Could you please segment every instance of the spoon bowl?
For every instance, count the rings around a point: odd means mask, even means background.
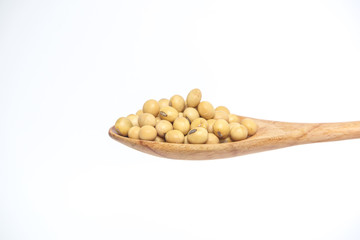
[[[295,123],[274,121],[251,118],[255,121],[258,126],[258,131],[253,135],[244,140],[235,142],[215,144],[179,144],[163,142],[147,141],[120,136],[115,129],[114,126],[109,129],[109,134],[111,138],[127,146],[142,152],[160,157],[176,159],[196,160],[215,159],[226,158],[238,156],[297,145],[310,143],[360,138],[360,121],[336,123]],[[241,120],[245,117],[239,116]]]

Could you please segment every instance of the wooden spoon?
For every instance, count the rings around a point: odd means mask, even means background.
[[[263,120],[251,118],[257,123],[259,127],[256,134],[244,140],[235,142],[216,144],[178,144],[162,142],[147,141],[129,138],[120,136],[112,126],[109,130],[109,135],[114,139],[132,148],[155,156],[176,159],[198,160],[209,159],[215,159],[233,157],[238,156],[297,145],[311,143],[342,140],[360,138],[360,121],[336,123],[294,123]],[[238,116],[242,119],[245,117]]]

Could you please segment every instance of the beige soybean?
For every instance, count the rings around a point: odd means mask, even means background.
[[[206,143],[206,142],[208,138],[208,133],[206,129],[202,127],[197,127],[195,128],[190,130],[187,136],[188,136],[187,139],[189,143],[194,144],[201,144]]]
[[[230,132],[230,127],[227,121],[223,119],[219,119],[214,123],[213,130],[215,135],[221,139],[224,139],[228,137]]]
[[[143,114],[143,110],[141,109],[137,111],[136,114],[136,115],[141,116],[139,115]]]
[[[155,118],[158,114],[160,109],[159,103],[155,100],[153,99],[149,99],[151,100],[146,101],[143,106],[143,113],[149,113],[153,115]]]
[[[240,119],[237,115],[233,114],[229,114],[229,123],[236,122],[236,123],[240,123]]]
[[[228,108],[224,106],[213,107],[211,103],[207,101],[202,101],[202,94],[200,90],[195,88],[188,93],[185,101],[181,95],[174,95],[169,99],[163,98],[158,101],[153,99],[148,100],[143,104],[143,108],[137,111],[136,114],[129,114],[126,118],[122,117],[117,120],[114,126],[119,135],[128,137],[134,139],[150,140],[151,141],[176,143],[209,144],[225,143],[235,141],[239,141],[255,134],[258,130],[258,126],[253,119],[240,117],[234,114],[231,114]]]
[[[247,129],[244,125],[240,125],[232,128],[230,134],[230,136],[233,141],[239,141],[247,138],[248,134],[248,130]]]
[[[187,134],[190,129],[190,124],[188,120],[189,119],[187,119],[183,117],[178,117],[173,123],[173,127],[175,130],[179,130],[180,131],[185,135]]]
[[[192,129],[198,127],[203,127],[203,128],[207,129],[208,125],[208,123],[206,119],[202,118],[196,118],[198,119],[193,120],[191,124],[190,129]]]
[[[173,122],[178,116],[179,115],[178,111],[174,108],[170,106],[168,106],[160,109],[160,111],[159,115],[162,120],[168,120],[169,122]]]
[[[217,120],[219,119],[223,119],[227,121],[228,123],[229,121],[229,114],[223,111],[222,111],[218,110],[220,111],[215,111],[215,115],[214,115],[213,119]]]
[[[213,133],[213,126],[216,121],[215,119],[209,119],[208,121],[207,119],[208,127],[207,125],[207,130],[209,133]]]
[[[231,136],[228,137],[224,139],[220,139],[220,143],[228,143],[233,142],[230,137]]]
[[[175,95],[170,98],[169,106],[173,107],[174,108],[179,112],[180,112],[184,111],[185,107],[185,101],[182,96],[178,95]]]
[[[258,127],[254,120],[253,120],[249,118],[246,118],[242,120],[241,123],[243,125],[247,128],[248,132],[248,135],[251,136],[255,134],[257,132],[258,128]]]
[[[128,118],[131,122],[133,126],[139,126],[138,124],[138,120],[139,116],[134,114],[131,114],[127,116],[127,120]]]
[[[153,115],[149,113],[144,113],[140,115],[138,121],[140,127],[148,125],[153,126],[157,125],[156,124],[156,120],[154,116],[155,115]]]
[[[129,130],[132,126],[132,124],[130,120],[124,117],[121,117],[116,121],[115,126],[116,131],[122,136],[128,136],[128,132]]]
[[[200,116],[198,112],[195,108],[191,107],[187,107],[184,111],[183,115],[185,115],[183,116],[191,121],[189,122],[191,122],[196,119],[200,117]]]
[[[156,139],[157,133],[156,129],[152,126],[146,125],[141,127],[139,133],[139,137],[141,140],[145,140],[152,141]]]
[[[184,143],[184,138],[185,138],[183,133],[181,131],[177,130],[170,130],[170,131],[166,133],[165,138],[166,142],[173,143]]]
[[[163,98],[158,101],[160,109],[164,107],[169,106],[169,100],[165,98]]]
[[[164,137],[167,132],[171,130],[173,130],[173,126],[169,121],[165,120],[163,120],[159,121],[156,125],[156,129],[158,136],[163,137]]]
[[[198,106],[201,100],[202,96],[201,92],[198,88],[191,90],[187,96],[186,103],[188,107],[192,107],[194,108]]]
[[[242,125],[241,124],[237,122],[231,122],[230,124],[229,122],[230,130],[230,132],[232,128],[238,126]]]
[[[230,114],[230,112],[228,108],[224,106],[219,106],[215,108],[215,111],[222,111],[228,113],[226,114]]]
[[[215,114],[215,110],[213,106],[210,102],[206,101],[202,101],[204,102],[200,102],[197,108],[198,112],[199,112],[200,116],[206,119],[210,119],[214,117]]]
[[[134,139],[139,139],[140,127],[138,126],[134,126],[130,128],[128,132],[128,137]]]
[[[217,144],[219,143],[219,139],[216,135],[212,133],[208,133],[208,138],[206,144]]]
[[[159,142],[165,142],[165,139],[161,137],[157,136],[154,141]]]

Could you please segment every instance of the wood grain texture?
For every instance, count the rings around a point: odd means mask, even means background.
[[[259,128],[256,134],[242,141],[219,144],[178,144],[138,140],[120,136],[112,126],[109,130],[109,135],[118,142],[142,152],[160,157],[176,159],[200,160],[226,158],[239,156],[247,154],[282,148],[296,145],[329,141],[333,141],[360,138],[360,121],[337,123],[292,123],[257,119],[251,118],[258,124]]]

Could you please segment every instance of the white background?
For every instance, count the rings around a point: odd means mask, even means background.
[[[295,122],[331,122],[360,120],[359,107],[360,97],[358,85],[360,77],[360,5],[358,1],[87,1],[41,1],[1,0],[0,6],[0,239],[157,239],[360,239],[360,163],[359,140],[304,145],[228,159],[205,161],[187,161],[163,159],[143,154],[113,141],[106,133],[118,117],[136,112],[147,99],[169,97],[175,94],[185,96],[193,87],[201,88],[204,99],[212,102],[215,106],[224,105],[237,114],[259,118]]]

